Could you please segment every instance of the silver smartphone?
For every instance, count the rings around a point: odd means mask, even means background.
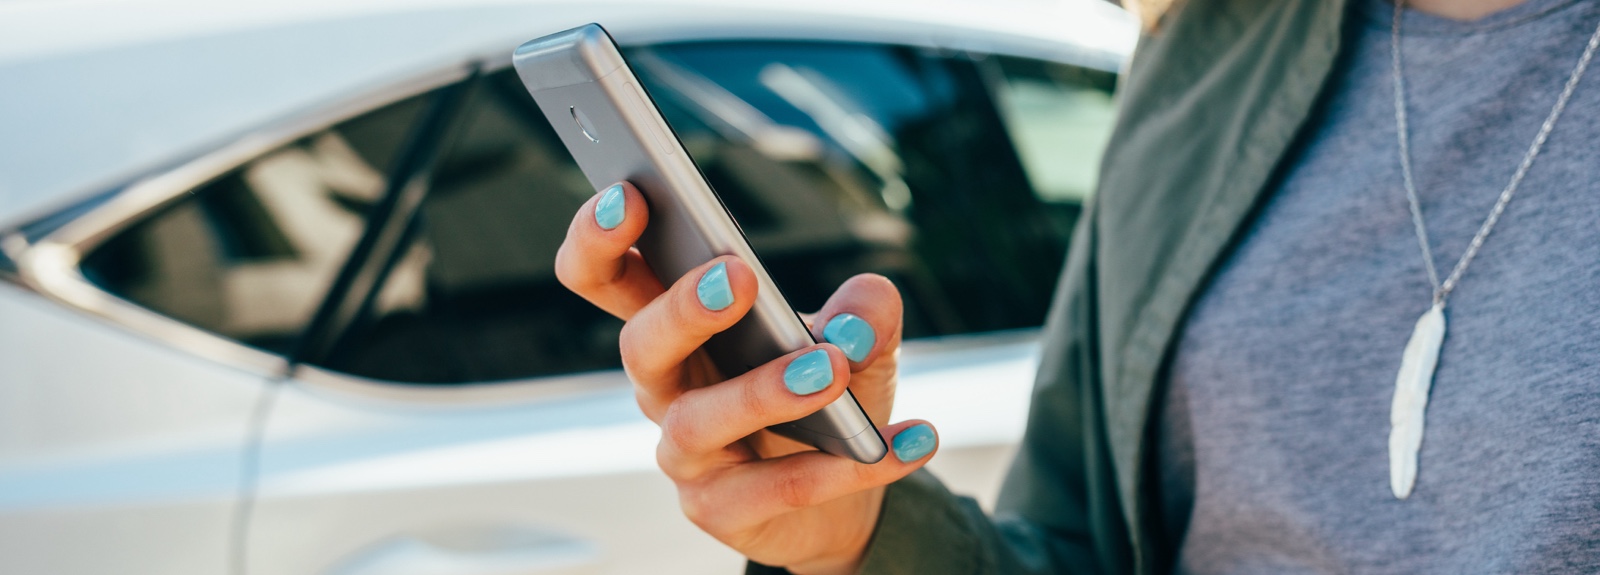
[[[596,23],[526,42],[514,51],[513,62],[519,77],[595,189],[621,181],[631,182],[644,194],[650,210],[649,225],[636,246],[663,283],[669,286],[690,270],[720,255],[734,255],[753,268],[760,292],[749,314],[727,331],[712,337],[704,347],[723,375],[734,377],[788,353],[817,343],[766,272],[738,226],[640,84],[607,32]],[[820,411],[799,420],[774,426],[770,430],[829,452],[865,463],[877,463],[887,452],[885,441],[849,391]]]

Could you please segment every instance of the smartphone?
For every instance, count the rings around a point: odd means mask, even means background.
[[[651,210],[648,228],[635,245],[665,286],[671,285],[690,270],[720,255],[735,255],[753,269],[760,292],[750,313],[729,329],[711,338],[703,347],[724,376],[732,378],[786,354],[818,343],[771,279],[733,218],[671,129],[622,56],[609,34],[596,23],[526,42],[513,53],[513,64],[522,82],[595,189],[628,180],[642,192]],[[884,440],[852,394],[848,392],[818,412],[801,419],[773,426],[769,429],[827,452],[865,463],[876,463],[888,452]]]

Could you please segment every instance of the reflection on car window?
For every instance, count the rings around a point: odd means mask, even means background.
[[[721,42],[658,46],[627,53],[642,82],[742,227],[789,300],[802,310],[816,310],[842,281],[859,272],[883,273],[899,284],[906,301],[905,337],[939,336],[1035,326],[1042,322],[1064,254],[1066,239],[1091,185],[1109,115],[1110,74],[1024,60],[988,59],[866,44]],[[565,290],[554,278],[554,255],[577,208],[594,193],[512,71],[504,69],[480,79],[417,219],[408,246],[375,300],[325,366],[346,373],[403,383],[461,383],[506,380],[616,367],[618,322]]]
[[[409,126],[420,110],[420,97],[401,102],[302,139],[232,171],[118,233],[83,259],[82,270],[88,279],[109,292],[173,318],[271,352],[286,354],[310,319],[363,227],[363,211],[383,193],[386,173]]]
[[[999,108],[1036,192],[1043,201],[1081,204],[1094,190],[1102,152],[1111,133],[1115,114],[1112,97],[1115,75],[1109,72],[1018,58],[996,57],[985,62],[986,68],[998,77],[993,82]]]
[[[371,378],[410,383],[450,383],[504,380],[613,367],[620,362],[616,343],[621,323],[566,290],[556,280],[552,261],[574,213],[594,192],[513,72],[508,70],[481,78],[468,100],[463,119],[434,172],[432,187],[418,214],[410,244],[388,276],[372,307],[325,363],[327,368]]]
[[[948,335],[1035,326],[1042,321],[1064,253],[1065,239],[1078,215],[1078,201],[1044,202],[1012,136],[1009,124],[996,98],[1009,87],[982,59],[881,45],[778,43],[703,43],[663,46],[630,54],[642,81],[660,103],[671,124],[741,224],[786,296],[800,309],[817,309],[837,285],[855,273],[877,272],[898,283],[906,300],[905,337]],[[1096,157],[1056,159],[1068,163],[1097,163],[1098,150],[1089,150]],[[1077,128],[1044,126],[1040,130]]]

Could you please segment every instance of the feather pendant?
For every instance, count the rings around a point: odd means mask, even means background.
[[[1425,411],[1446,330],[1443,304],[1436,304],[1418,320],[1404,353],[1401,367],[1397,376],[1391,411],[1391,432],[1389,437],[1390,481],[1392,492],[1397,499],[1406,499],[1412,491],[1418,472],[1418,459],[1425,423]]]

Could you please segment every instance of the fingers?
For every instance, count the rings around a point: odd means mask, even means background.
[[[902,301],[897,289],[887,278],[873,274],[861,274],[846,280],[811,321],[812,332],[818,339],[838,346],[848,355],[853,373],[851,391],[873,421],[888,421],[892,410],[902,327]]]
[[[735,257],[723,255],[685,274],[665,293],[640,309],[623,327],[619,339],[624,369],[638,388],[641,406],[650,418],[657,421],[669,403],[683,392],[684,370],[692,366],[685,361],[713,335],[730,327],[746,314],[754,302],[758,288],[754,272]]]
[[[621,183],[607,188],[585,203],[574,217],[564,241],[557,254],[555,267],[558,279],[566,287],[607,312],[626,320],[664,291],[662,285],[638,252],[632,246],[648,224],[648,210],[644,198],[631,184]]]
[[[876,464],[868,465],[817,451],[811,451],[729,467],[680,492],[684,512],[696,524],[713,533],[743,530],[784,514],[823,504],[848,495],[885,485],[904,477],[925,464],[938,449],[938,437],[932,426],[922,421],[906,421],[879,430],[892,444],[891,455]],[[725,509],[738,509],[739,513],[726,513]]]
[[[902,316],[902,301],[897,289],[889,279],[875,274],[861,274],[851,278],[841,285],[820,310],[811,320],[813,335],[820,340],[835,344],[842,350],[850,361],[852,371],[861,371],[883,354],[898,348]]]
[[[662,439],[658,449],[658,461],[670,477],[692,479],[720,461],[730,445],[771,425],[796,420],[820,410],[843,394],[850,379],[847,360],[836,346],[822,344],[789,354],[735,378],[707,387],[687,391],[673,401],[661,421]],[[747,450],[738,450],[735,457],[746,460],[754,455]]]

